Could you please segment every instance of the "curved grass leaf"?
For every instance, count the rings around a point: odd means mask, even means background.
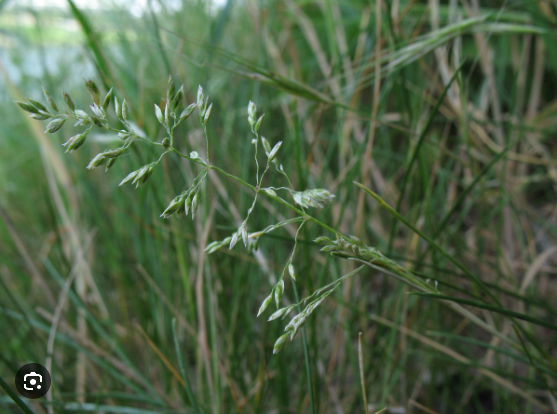
[[[462,69],[465,62],[462,62],[456,70],[451,78],[444,88],[428,118],[425,125],[422,130],[419,137],[405,172],[396,207],[396,211],[400,211],[401,206],[405,193],[406,188],[411,171],[429,129],[438,110],[441,103],[445,97],[450,87]],[[390,234],[388,254],[391,253],[396,227],[397,219],[393,217]]]
[[[498,313],[506,316],[512,318],[520,319],[552,330],[557,331],[557,325],[551,323],[525,314],[509,310],[501,307],[461,298],[439,294],[428,293],[424,292],[412,292],[409,294],[420,296],[433,298],[441,300],[446,300],[483,309]]]
[[[500,306],[500,303],[496,296],[491,292],[480,278],[473,274],[455,258],[429,237],[419,230],[389,205],[378,195],[360,183],[354,181],[354,183],[374,199],[394,217],[403,223],[414,232],[431,245],[452,263],[457,267],[464,272],[467,277],[478,285],[479,288],[483,291],[496,303]]]

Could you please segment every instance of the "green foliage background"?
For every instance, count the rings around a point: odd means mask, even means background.
[[[152,0],[142,14],[108,1],[104,9],[85,9],[69,0],[65,8],[22,7],[15,2],[0,1],[0,259],[0,376],[10,384],[17,369],[26,362],[45,363],[52,349],[52,400],[26,401],[33,412],[204,413],[354,413],[358,412],[519,413],[557,412],[557,338],[555,330],[522,321],[523,332],[515,329],[511,311],[554,325],[557,316],[556,133],[557,119],[557,10],[551,1],[431,2],[383,0],[379,4],[360,1],[230,0],[221,6],[199,1],[165,2]],[[241,245],[206,256],[205,245],[231,235],[253,201],[253,193],[213,172],[205,187],[196,219],[158,217],[172,198],[190,185],[196,167],[168,156],[142,188],[117,187],[124,176],[159,156],[159,150],[139,143],[108,172],[84,168],[103,149],[116,147],[118,138],[97,132],[79,151],[64,155],[60,145],[76,133],[70,125],[50,136],[12,102],[27,97],[42,101],[43,85],[62,103],[60,90],[66,90],[81,109],[91,104],[81,78],[92,78],[105,92],[110,87],[130,104],[130,117],[152,140],[165,137],[153,111],[153,103],[162,104],[169,72],[177,84],[185,84],[186,102],[194,102],[199,83],[215,104],[209,124],[211,162],[253,184],[255,173],[254,151],[246,112],[251,99],[266,116],[260,131],[272,144],[284,141],[278,157],[297,189],[326,188],[337,196],[332,204],[311,213],[333,228],[359,238],[438,287],[449,299],[488,298],[452,263],[352,182],[362,182],[488,286],[507,312],[493,312],[465,302],[470,318],[454,312],[444,301],[407,294],[413,289],[372,268],[346,280],[318,309],[305,326],[306,354],[301,334],[276,356],[271,352],[286,323],[255,316],[292,251],[295,228],[286,227],[260,239],[258,252],[250,255]],[[307,224],[299,236],[295,260],[298,294],[305,296],[356,268],[354,263],[322,253],[313,241],[324,230]],[[267,200],[260,202],[249,224],[251,232],[292,216],[288,210]],[[184,153],[204,150],[204,136],[194,118],[176,132],[177,147]],[[20,412],[7,395],[0,396],[1,412]],[[280,174],[270,170],[266,186],[286,186]],[[294,285],[286,278],[285,302],[296,302]],[[462,68],[444,99],[437,101],[461,62]],[[499,332],[499,337],[473,323],[475,316]],[[357,351],[361,331],[362,361]],[[72,280],[65,299],[64,282]],[[192,386],[189,394],[183,372]]]

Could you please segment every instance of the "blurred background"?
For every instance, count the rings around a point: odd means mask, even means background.
[[[26,403],[34,413],[435,413],[557,413],[557,281],[557,93],[557,7],[551,0],[524,1],[300,0],[137,1],[1,0],[0,13],[0,375],[10,386],[19,367],[32,361],[49,367],[53,382],[47,397]],[[265,322],[270,312],[256,318],[258,309],[280,275],[293,249],[295,224],[261,237],[257,253],[239,246],[208,255],[203,249],[212,241],[224,239],[238,228],[253,200],[254,192],[212,171],[203,187],[197,216],[159,218],[171,199],[189,187],[200,167],[177,157],[166,156],[143,187],[117,186],[128,173],[158,158],[161,149],[138,142],[108,171],[84,168],[98,152],[119,146],[117,136],[95,128],[79,151],[64,154],[63,142],[83,129],[67,123],[58,133],[44,134],[45,123],[30,119],[13,101],[32,99],[45,103],[41,88],[46,88],[62,108],[62,90],[67,91],[80,110],[92,104],[83,79],[93,79],[103,94],[111,87],[119,100],[126,99],[134,127],[157,142],[166,136],[153,111],[153,104],[164,105],[168,76],[184,86],[186,104],[195,102],[199,84],[214,105],[208,127],[211,163],[254,185],[256,162],[246,107],[251,99],[265,116],[260,132],[273,144],[283,142],[278,158],[297,190],[324,188],[337,196],[330,205],[309,212],[335,230],[354,235],[462,303],[469,316],[454,312],[444,301],[407,294],[414,289],[377,270],[367,269],[347,279],[316,310],[297,337],[274,356],[273,345],[288,321]],[[355,263],[321,253],[313,240],[326,232],[310,222],[300,231],[295,259],[297,292],[302,298],[356,268]],[[260,200],[249,222],[251,232],[294,216],[289,210],[269,199]],[[205,153],[205,140],[195,115],[176,130],[175,145],[180,151]],[[490,299],[433,243],[482,280],[499,302],[498,307],[477,306],[479,298]],[[371,189],[429,239],[429,243],[353,184],[355,180]],[[5,392],[0,397],[0,412],[22,412]],[[286,187],[285,179],[271,168],[264,186]],[[297,302],[293,282],[287,276],[284,303]]]

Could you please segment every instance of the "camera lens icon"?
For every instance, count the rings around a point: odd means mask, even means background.
[[[36,389],[39,390],[41,389],[41,385],[37,383],[42,383],[42,375],[33,372],[24,375],[24,389],[30,391],[32,391]]]
[[[34,363],[30,363],[25,365],[18,370],[15,379],[16,390],[24,397],[30,399],[35,399],[43,397],[49,391],[51,384],[51,376],[47,369],[42,365]]]

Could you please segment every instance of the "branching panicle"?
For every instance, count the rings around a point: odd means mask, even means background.
[[[146,182],[164,157],[171,153],[200,166],[201,170],[188,188],[172,199],[160,216],[166,219],[174,215],[189,215],[195,218],[199,204],[201,187],[210,170],[214,170],[241,183],[254,191],[254,198],[245,218],[236,231],[229,237],[209,244],[205,250],[210,254],[226,246],[232,250],[240,239],[249,252],[258,250],[259,237],[285,225],[298,224],[293,250],[286,263],[279,278],[260,307],[258,317],[273,301],[278,309],[268,320],[285,318],[297,305],[280,308],[285,292],[285,273],[295,283],[297,276],[293,262],[297,246],[298,234],[305,223],[311,221],[331,230],[330,228],[306,213],[304,209],[310,207],[323,207],[335,197],[326,190],[320,189],[296,191],[278,159],[282,141],[273,145],[259,134],[265,115],[258,116],[256,104],[250,101],[248,107],[248,121],[254,138],[256,170],[255,185],[248,184],[239,178],[209,163],[210,143],[207,125],[212,113],[213,107],[200,85],[195,103],[184,104],[185,94],[183,85],[177,90],[173,80],[169,76],[163,105],[154,104],[154,115],[165,131],[165,137],[159,142],[136,134],[129,120],[131,112],[126,100],[119,101],[111,88],[103,97],[95,83],[89,79],[84,82],[94,103],[89,106],[91,113],[78,108],[68,93],[62,93],[67,110],[63,114],[49,92],[44,90],[45,98],[53,113],[38,101],[15,102],[34,119],[49,121],[45,132],[54,133],[60,130],[69,118],[75,121],[74,127],[86,127],[83,131],[71,137],[63,144],[69,153],[83,146],[89,133],[96,127],[117,134],[122,142],[121,146],[101,152],[90,161],[86,168],[93,169],[104,165],[107,171],[130,147],[138,139],[163,148],[157,160],[150,162],[131,172],[121,181],[120,185],[130,183],[138,187]],[[260,231],[249,233],[248,221],[256,206],[260,192],[297,213],[296,217],[271,225]],[[204,134],[206,147],[205,160],[194,150],[187,156],[175,148],[175,129],[191,115],[197,107],[199,114],[199,120]],[[286,328],[287,333],[279,338],[274,348],[275,353],[281,349],[288,337],[293,338],[306,319],[331,291],[327,290],[310,302],[300,314],[293,318]],[[275,165],[277,172],[286,178],[289,187],[263,187],[263,181],[271,165]],[[279,197],[275,190],[288,190],[301,209]],[[258,148],[261,143],[267,159],[264,170],[260,172],[258,156]],[[112,116],[107,110],[114,101],[114,114],[121,127],[111,126]]]

